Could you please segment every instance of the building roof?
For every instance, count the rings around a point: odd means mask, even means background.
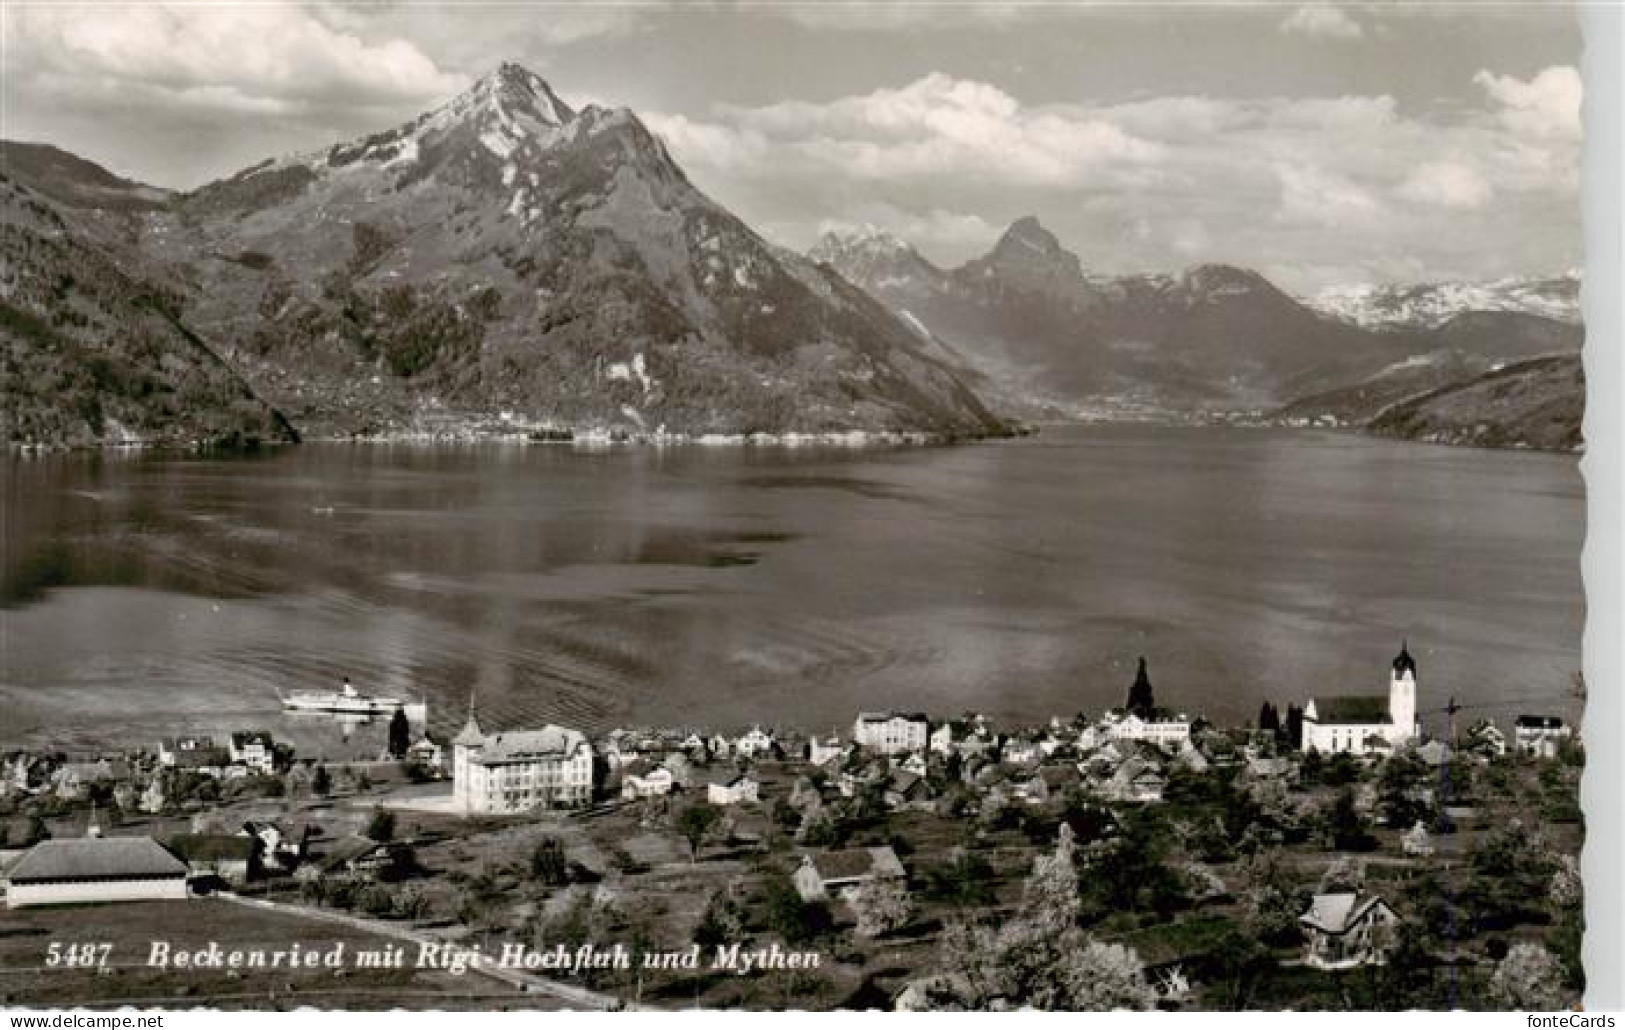
[[[1554,716],[1541,716],[1524,714],[1519,716],[1516,721],[1517,728],[1524,729],[1535,729],[1554,730],[1563,728],[1564,722],[1562,718]]]
[[[1408,641],[1404,641],[1400,652],[1394,659],[1392,665],[1395,676],[1407,673],[1415,677],[1417,669],[1416,663],[1408,650]]]
[[[169,849],[187,861],[217,861],[221,860],[248,861],[252,858],[259,844],[257,837],[228,834],[181,834],[170,838],[168,842]]]
[[[857,717],[858,722],[886,722],[896,719],[912,722],[929,722],[927,716],[921,712],[888,712],[860,712]]]
[[[11,866],[6,877],[14,883],[80,880],[152,879],[184,877],[188,868],[182,860],[149,837],[107,837],[49,840],[38,843]]]
[[[1366,725],[1390,725],[1389,699],[1385,696],[1346,696],[1342,697],[1317,698],[1312,701],[1316,717],[1312,721],[1320,725],[1359,726]]]
[[[240,731],[231,733],[231,739],[233,747],[242,748],[254,744],[258,744],[268,749],[274,746],[273,738],[268,731],[260,730]]]
[[[451,742],[453,746],[479,746],[483,741],[484,735],[472,710],[467,720],[461,731],[455,736]]]
[[[1380,897],[1344,892],[1314,895],[1309,910],[1298,919],[1303,925],[1329,933],[1338,934],[1344,933],[1359,923],[1372,908],[1386,904]]]
[[[898,857],[890,846],[829,851],[807,857],[821,879],[826,882],[871,877],[900,878],[906,875]]]
[[[519,762],[568,759],[576,754],[578,748],[588,746],[585,736],[579,731],[550,724],[539,730],[509,731],[485,736],[481,742],[482,750],[470,759],[484,765]]]

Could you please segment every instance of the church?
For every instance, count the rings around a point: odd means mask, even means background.
[[[1303,750],[1316,749],[1323,753],[1346,752],[1356,755],[1385,751],[1415,739],[1418,734],[1416,711],[1417,667],[1406,643],[1392,662],[1388,695],[1334,697],[1309,700],[1304,711],[1302,744]]]

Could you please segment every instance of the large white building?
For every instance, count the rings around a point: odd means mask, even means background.
[[[886,754],[896,754],[926,749],[929,736],[929,723],[927,717],[921,713],[863,712],[858,715],[854,723],[853,738],[857,745]]]
[[[1112,739],[1153,743],[1168,750],[1180,750],[1190,746],[1192,734],[1192,721],[1186,714],[1157,711],[1145,716],[1131,712],[1110,723],[1107,732]]]
[[[1417,666],[1406,645],[1392,663],[1388,696],[1351,696],[1310,699],[1303,712],[1303,750],[1313,748],[1326,753],[1341,752],[1362,755],[1395,747],[1415,739],[1418,734],[1417,717]]]
[[[590,804],[593,794],[593,747],[580,731],[549,724],[541,729],[484,734],[472,712],[466,725],[453,741],[454,799],[459,810],[467,814],[513,814],[541,808],[567,808]]]
[[[180,900],[188,897],[188,864],[149,837],[92,837],[41,841],[14,862],[5,874],[7,908],[60,904],[76,904],[165,899]]]

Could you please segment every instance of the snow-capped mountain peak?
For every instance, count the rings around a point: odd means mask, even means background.
[[[1413,284],[1363,284],[1326,288],[1309,301],[1313,307],[1344,322],[1370,328],[1435,327],[1468,312],[1503,312],[1534,315],[1574,325],[1580,323],[1579,290],[1581,279],[1578,270],[1544,278],[1511,277],[1487,282],[1454,281]]]

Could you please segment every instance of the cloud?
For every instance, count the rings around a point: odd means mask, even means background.
[[[17,62],[11,74],[44,88],[60,103],[98,103],[120,95],[152,103],[234,112],[297,114],[322,110],[420,104],[462,89],[467,79],[441,70],[413,44],[399,39],[368,41],[330,25],[307,8],[287,5],[191,6],[136,4],[96,8],[92,17],[83,7],[14,7],[7,22],[8,59]]]
[[[1398,188],[1397,193],[1405,199],[1421,204],[1456,210],[1476,210],[1485,206],[1494,194],[1493,188],[1477,170],[1463,163],[1445,160],[1428,162],[1417,167]]]
[[[938,181],[946,177],[1014,185],[1057,185],[1089,175],[1133,174],[1154,167],[1164,151],[1160,144],[1138,137],[1108,120],[1062,107],[1029,108],[993,85],[934,73],[899,88],[882,89],[825,103],[787,102],[751,108],[722,106],[712,124],[671,116],[650,119],[683,160],[730,170],[771,151],[779,168],[789,162],[862,179]]]
[[[1480,70],[1473,79],[1499,107],[1499,117],[1508,127],[1521,134],[1536,138],[1579,139],[1581,135],[1582,80],[1577,70],[1570,66],[1553,66],[1542,71],[1528,81]]]
[[[1359,39],[1365,35],[1361,25],[1340,8],[1332,5],[1315,3],[1301,6],[1279,24],[1278,29],[1284,33],[1319,39]]]
[[[1363,222],[1377,213],[1378,204],[1366,190],[1344,176],[1310,165],[1299,165],[1282,162],[1276,164],[1274,170],[1280,185],[1280,201],[1276,216],[1281,222],[1330,228],[1343,228]]]

